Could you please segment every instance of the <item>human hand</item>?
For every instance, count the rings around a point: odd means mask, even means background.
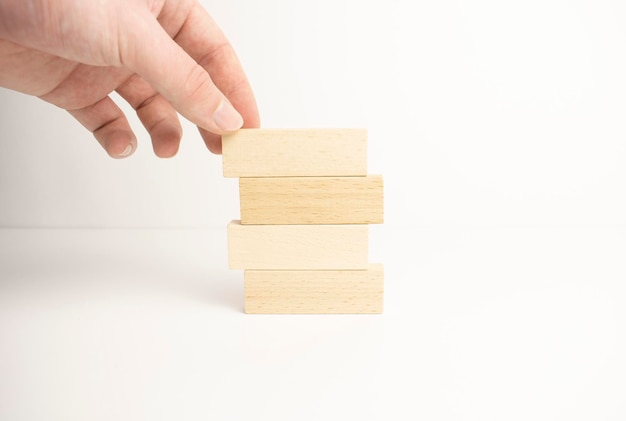
[[[221,135],[245,127],[259,127],[259,115],[251,87],[233,48],[223,33],[209,15],[196,0],[116,0],[96,1],[74,0],[1,0],[0,5],[0,86],[35,96],[69,111],[81,124],[91,131],[110,156],[120,158],[131,155],[137,147],[137,141],[123,112],[109,95],[114,90],[135,109],[140,120],[150,135],[155,155],[169,158],[177,153],[182,133],[178,113],[197,125],[208,148],[214,153],[221,153]]]

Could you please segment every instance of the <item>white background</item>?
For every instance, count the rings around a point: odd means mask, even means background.
[[[0,255],[0,420],[77,419],[238,419],[621,420],[625,418],[626,292],[626,4],[618,1],[371,1],[327,0],[312,2],[240,0],[204,3],[235,46],[257,96],[263,127],[366,127],[369,132],[369,170],[385,179],[385,225],[372,228],[372,260],[386,264],[385,313],[380,316],[248,316],[241,314],[241,273],[227,270],[223,227],[238,216],[237,181],[221,177],[221,158],[208,153],[194,127],[184,122],[184,138],[177,158],[157,159],[138,120],[130,114],[140,145],[133,158],[117,161],[109,158],[87,131],[67,114],[39,100],[1,89],[0,95]]]
[[[443,224],[625,223],[626,214],[625,180],[626,86],[626,6],[617,1],[464,1],[410,2],[315,1],[238,1],[205,3],[236,47],[256,93],[264,127],[365,127],[369,129],[370,173],[383,173],[386,181],[386,223],[397,226]],[[40,101],[3,90],[0,94],[2,152],[0,156],[1,226],[149,226],[199,227],[221,226],[236,213],[236,181],[221,178],[221,159],[207,153],[194,127],[187,124],[179,157],[165,162],[154,157],[147,136],[130,111],[139,139],[139,149],[132,159],[119,162],[108,160],[90,134],[64,112]]]

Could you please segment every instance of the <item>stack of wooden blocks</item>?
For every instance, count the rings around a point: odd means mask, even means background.
[[[383,305],[383,264],[369,264],[369,224],[383,224],[383,175],[369,175],[367,169],[367,131],[363,129],[242,129],[223,138],[223,173],[225,177],[239,178],[240,220],[232,221],[227,227],[229,268],[244,270],[244,309],[245,313],[296,314],[382,313]]]

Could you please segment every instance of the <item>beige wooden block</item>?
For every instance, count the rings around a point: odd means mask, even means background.
[[[227,228],[229,263],[231,269],[368,269],[368,239],[369,229],[368,225],[245,225],[237,221],[232,221]]]
[[[381,175],[370,175],[363,177],[286,177],[264,178],[240,178],[239,184],[241,223],[246,224],[383,224],[383,179]]]
[[[291,271],[245,270],[244,275],[245,313],[256,314],[337,314],[382,313],[384,281],[383,266],[379,264],[372,264],[367,270],[347,271],[334,270],[314,271]]]
[[[225,177],[263,177],[286,176],[367,176],[367,130],[355,128],[334,129],[242,129],[222,137],[222,155],[223,173]]]

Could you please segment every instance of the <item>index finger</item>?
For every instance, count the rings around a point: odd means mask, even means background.
[[[174,39],[194,60],[206,70],[217,87],[243,117],[243,127],[259,127],[260,119],[257,105],[253,91],[239,59],[234,49],[221,29],[203,7],[196,2]],[[209,149],[216,153],[221,153],[221,139],[219,134],[208,131],[203,127],[199,127],[202,136]]]
[[[210,40],[204,37],[220,32],[210,20],[198,27],[194,17],[203,10],[195,1],[180,28],[179,34],[184,34],[191,30],[198,31],[198,38],[202,41],[180,45],[176,43],[155,18],[148,11],[130,17],[126,23],[129,29],[120,39],[120,61],[147,81],[172,104],[178,112],[199,127],[211,133],[218,135],[239,129],[243,123],[243,119],[220,89],[213,81],[210,74],[199,64],[197,59],[198,45],[203,45],[207,48],[205,56],[224,47],[224,35]],[[248,112],[249,107],[243,107]]]

